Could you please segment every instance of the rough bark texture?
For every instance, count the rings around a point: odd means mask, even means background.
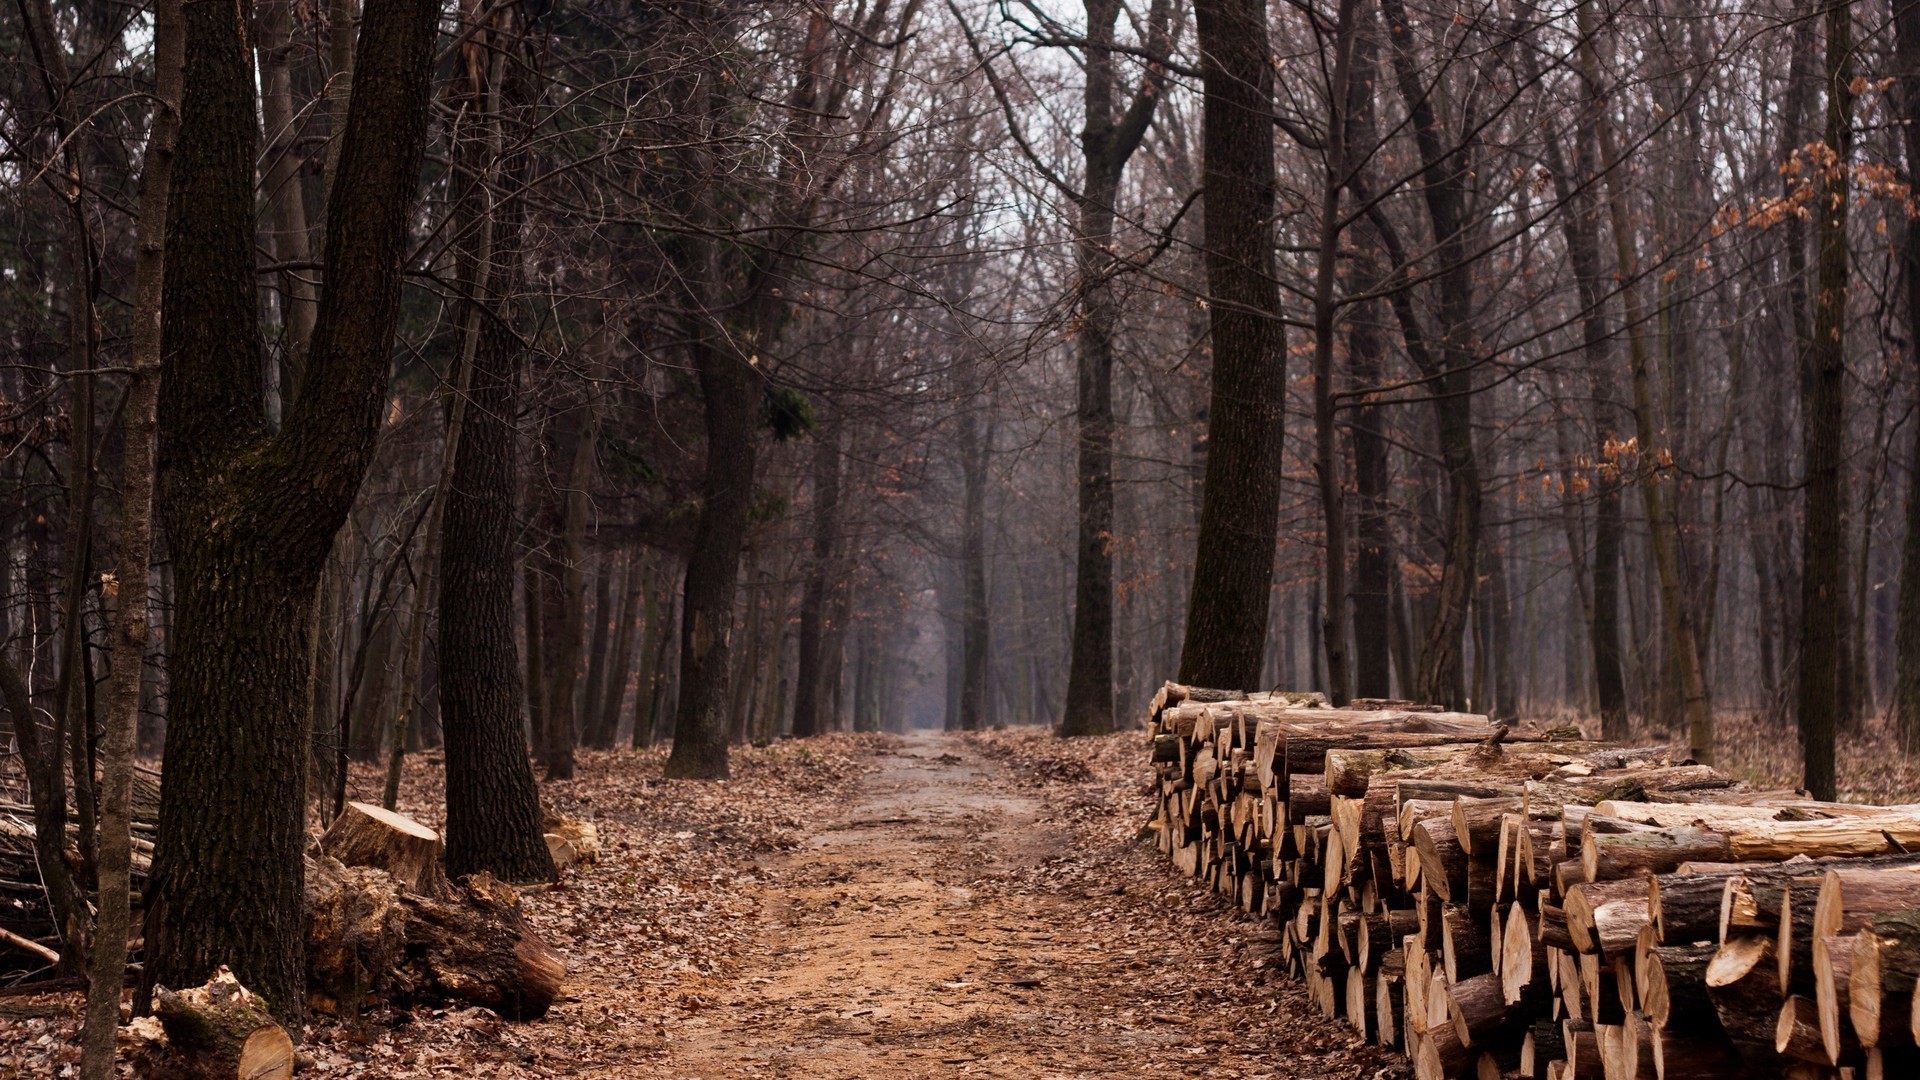
[[[1813,338],[1804,356],[1801,409],[1806,495],[1802,549],[1802,656],[1798,711],[1804,763],[1804,786],[1818,800],[1835,798],[1835,731],[1839,722],[1845,551],[1844,404],[1846,306],[1849,272],[1846,231],[1852,139],[1852,12],[1850,3],[1833,3],[1826,10],[1827,115],[1825,140],[1833,161],[1815,163],[1817,197],[1813,206],[1816,249],[1816,281]]]
[[[1274,139],[1271,111],[1272,77],[1265,6],[1253,0],[1197,0],[1195,11],[1204,92],[1203,131],[1205,209],[1204,238],[1213,367],[1199,532],[1179,679],[1190,685],[1253,688],[1260,677],[1278,525],[1285,382],[1285,339],[1273,269]]]
[[[1916,436],[1914,453],[1910,460],[1906,538],[1901,567],[1901,587],[1897,615],[1895,708],[1898,739],[1903,753],[1920,753],[1920,436]],[[1920,172],[1920,5],[1890,0],[1894,12],[1895,48],[1908,183]],[[1920,214],[1909,214],[1901,250],[1906,290],[1909,366],[1920,372],[1920,282]]]
[[[167,239],[158,469],[177,585],[161,822],[148,912],[144,984],[197,985],[224,963],[285,1017],[302,1012],[304,978],[302,866],[305,759],[314,592],[334,534],[345,519],[371,456],[385,395],[407,229],[426,134],[436,4],[398,0],[370,10],[361,35],[358,81],[341,141],[339,175],[328,216],[325,281],[305,385],[278,435],[269,433],[263,416],[254,275],[253,178],[257,132],[253,77],[242,30],[230,11],[197,6],[187,10],[182,112]]]
[[[149,582],[152,536],[166,216],[178,127],[184,43],[181,0],[159,0],[154,14],[155,112],[142,165],[140,196],[141,221],[135,267],[132,372],[125,396],[121,523],[113,649],[101,753],[101,812],[97,863],[98,899],[83,1045],[82,1076],[87,1080],[108,1080],[114,1073],[115,1042],[131,924],[133,780],[139,706],[149,628]]]
[[[446,865],[454,877],[485,871],[514,882],[550,880],[556,875],[542,833],[538,793],[528,755],[522,685],[513,624],[515,485],[517,444],[513,423],[525,359],[509,319],[480,318],[468,409],[446,496],[439,604],[440,697],[446,761]],[[505,253],[518,250],[518,201],[499,208],[492,273],[497,279],[484,294],[496,298],[512,293],[509,269],[518,262]],[[529,595],[529,612],[537,608],[537,596]]]
[[[707,437],[707,463],[702,486],[702,508],[686,570],[681,638],[680,696],[672,750],[665,769],[668,777],[721,780],[729,775],[726,704],[736,577],[748,523],[756,456],[755,412],[759,397],[760,380],[742,357],[710,340],[696,350]]]

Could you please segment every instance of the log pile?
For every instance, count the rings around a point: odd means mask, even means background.
[[[1729,1076],[1814,1078],[1920,1076],[1920,854],[1920,807],[1818,803],[1792,792],[1760,791],[1667,750],[1582,741],[1577,730],[1538,731],[1402,702],[1360,701],[1338,710],[1303,695],[1247,694],[1166,685],[1151,703],[1157,842],[1177,867],[1244,908],[1281,924],[1281,958],[1324,1013],[1411,1060],[1420,1079],[1519,1076],[1565,1080]]]

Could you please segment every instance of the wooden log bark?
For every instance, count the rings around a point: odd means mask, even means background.
[[[175,1076],[193,1080],[280,1080],[294,1075],[294,1046],[286,1031],[272,1019],[263,1002],[241,984],[224,966],[203,986],[178,992],[156,987],[152,1010],[167,1035],[166,1047],[152,1051],[158,1059],[146,1062],[145,1075]]]
[[[1882,913],[1856,935],[1852,953],[1849,980],[1849,1015],[1853,1030],[1863,1046],[1914,1044],[1908,1022],[1916,981],[1920,976],[1920,909],[1911,908],[1904,911]]]
[[[371,803],[349,802],[319,841],[321,850],[348,866],[365,866],[383,870],[406,891],[427,897],[443,899],[453,895],[440,866],[441,842],[438,832],[406,816]]]

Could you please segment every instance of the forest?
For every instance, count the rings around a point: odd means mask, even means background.
[[[0,11],[0,994],[67,994],[61,1068],[230,1071],[236,1046],[186,1047],[173,1019],[217,1006],[292,1037],[304,1071],[361,1005],[461,1000],[515,1022],[582,1007],[554,927],[624,901],[613,880],[704,860],[675,830],[713,825],[808,846],[862,784],[935,785],[917,802],[984,819],[1051,821],[1071,799],[972,806],[942,769],[1095,786],[1118,817],[1171,814],[1108,776],[1142,768],[1163,685],[1306,695],[1336,710],[1414,704],[1675,754],[1820,801],[1920,802],[1920,570],[1920,4],[1909,0],[1139,0],[238,0],[17,0]],[[157,1010],[177,1047],[129,1050],[129,1030]]]

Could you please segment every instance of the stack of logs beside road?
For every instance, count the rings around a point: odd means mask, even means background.
[[[1411,1059],[1421,1080],[1519,1076],[1564,1080],[1734,1076],[1815,1078],[1920,1076],[1920,807],[1816,802],[1793,792],[1757,790],[1671,750],[1582,741],[1579,731],[1494,726],[1485,717],[1379,700],[1330,709],[1315,695],[1223,692],[1167,684],[1151,704],[1159,844],[1181,870],[1279,926],[1280,955],[1324,1013]]]

